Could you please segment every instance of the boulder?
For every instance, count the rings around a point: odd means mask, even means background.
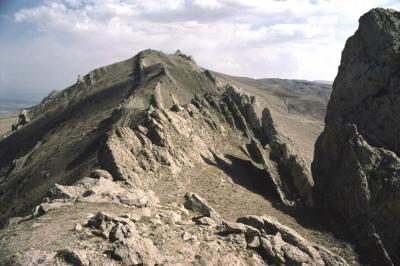
[[[96,169],[94,170],[90,173],[90,177],[96,179],[104,178],[105,179],[113,180],[113,178],[111,174],[106,170],[100,169]]]
[[[124,265],[159,265],[163,261],[163,257],[159,250],[150,239],[135,236],[114,242],[113,244],[112,257]]]
[[[128,238],[134,235],[132,234],[134,233],[132,227],[127,224],[118,223],[114,226],[113,226],[110,232],[109,236],[109,240],[112,242],[118,241],[119,240],[123,240],[124,238]]]
[[[76,198],[79,194],[83,192],[83,190],[81,191],[77,191],[80,190],[78,187],[70,186],[65,186],[57,184],[54,184],[49,190],[47,194],[48,196],[51,200],[56,199],[72,199]]]
[[[217,226],[217,223],[212,219],[208,217],[204,216],[205,217],[201,217],[194,219],[195,223],[199,225],[204,225],[208,226],[213,227]]]
[[[114,221],[112,216],[106,213],[102,212],[99,212],[90,218],[85,226],[90,228],[99,230],[99,235],[103,237],[104,238],[108,239],[111,230],[116,224]]]
[[[265,242],[267,246],[277,242],[277,245],[281,245],[282,241],[295,247],[302,252],[297,254],[294,250],[290,250],[287,248],[289,252],[294,252],[294,255],[292,256],[298,256],[303,258],[303,253],[307,255],[309,261],[313,261],[316,265],[324,265],[323,259],[317,250],[313,246],[313,245],[295,231],[288,227],[281,224],[272,217],[264,216],[254,216],[250,215],[250,216],[241,217],[237,219],[237,223],[243,223],[250,226],[256,228],[264,233]],[[266,238],[265,235],[274,236],[273,238],[269,237]]]
[[[220,235],[228,235],[228,237],[233,234],[245,236],[247,248],[253,249],[261,254],[267,264],[280,265],[326,265],[330,266],[343,265],[348,265],[344,259],[325,248],[321,246],[315,245],[304,238],[294,230],[280,223],[272,217],[266,216],[255,216],[251,215],[249,216],[241,217],[237,219],[237,223],[223,221],[222,225],[219,232]]]
[[[284,241],[279,232],[275,235],[270,235],[264,236],[260,238],[261,245],[260,246],[263,251],[267,254],[269,261],[278,265],[301,265],[305,264],[312,265],[324,265],[320,263],[315,261],[314,261],[304,252],[297,247],[290,244]]]
[[[70,263],[75,266],[88,266],[91,264],[90,263],[85,252],[81,250],[77,251],[78,250],[67,249],[62,250],[58,251],[58,256],[59,256],[65,260],[65,261]]]
[[[202,198],[196,194],[191,192],[187,192],[185,196],[186,201],[185,201],[184,205],[187,209],[198,212],[203,215],[209,217],[213,220],[219,223],[223,220],[222,219],[221,217],[216,210],[215,210]]]
[[[258,236],[261,234],[259,230],[251,226],[241,223],[237,223],[225,221],[223,221],[221,230],[218,232],[221,234],[243,234],[247,236]]]

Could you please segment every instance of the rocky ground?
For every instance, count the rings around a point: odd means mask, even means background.
[[[313,176],[311,172],[315,141],[324,127],[323,120],[330,91],[328,85],[310,82],[273,79],[251,80],[208,71],[198,66],[192,58],[179,52],[169,55],[148,49],[128,60],[97,69],[84,76],[79,76],[76,84],[60,92],[53,92],[39,105],[19,115],[13,130],[0,143],[0,218],[3,228],[0,232],[0,264],[11,265],[324,265],[358,265],[362,263],[392,263],[396,258],[390,245],[398,242],[381,238],[384,225],[392,226],[394,222],[385,222],[378,218],[384,205],[388,215],[395,213],[398,157],[395,143],[390,147],[395,132],[363,123],[358,116],[358,110],[343,116],[355,103],[343,101],[350,90],[345,85],[360,82],[360,95],[369,83],[355,74],[354,80],[346,82],[347,71],[360,71],[347,65],[347,49],[368,50],[374,43],[357,43],[357,35],[363,33],[363,23],[376,25],[378,34],[383,29],[379,25],[398,25],[398,12],[374,10],[360,20],[360,30],[348,41],[327,113],[325,130],[317,143],[316,158],[313,163]],[[362,229],[360,235],[366,232],[366,245],[371,254],[383,255],[383,259],[369,261],[358,257],[348,240],[360,245],[356,238],[341,240],[337,236],[347,237],[341,221]],[[394,93],[376,92],[379,99],[372,106],[394,99],[398,79],[390,78]],[[397,71],[397,60],[385,61],[390,71]],[[388,34],[387,39],[396,43],[398,35]],[[362,69],[368,68],[367,59],[361,59]],[[379,132],[387,133],[389,138],[376,137]],[[377,77],[378,65],[369,78]],[[331,223],[342,229],[331,231]],[[385,187],[394,192],[387,197]],[[347,220],[349,212],[355,220]],[[383,107],[378,113],[387,114]],[[374,113],[367,107],[362,111]],[[391,58],[383,52],[382,58]],[[347,204],[358,211],[349,210]],[[388,89],[384,86],[372,89]],[[389,254],[385,251],[389,242]]]
[[[139,264],[186,265],[254,265],[283,264],[338,265],[357,264],[357,257],[349,244],[337,239],[322,226],[319,217],[308,210],[313,204],[311,189],[313,185],[308,158],[300,152],[299,145],[287,132],[299,115],[288,111],[285,101],[273,95],[276,91],[247,86],[241,87],[198,67],[192,59],[181,54],[167,55],[154,51],[146,50],[132,59],[96,70],[79,79],[75,85],[46,99],[38,106],[19,116],[15,130],[1,142],[2,176],[0,180],[1,200],[10,204],[3,206],[0,256],[4,263],[20,265],[47,265],[71,263],[77,265],[135,265]],[[297,122],[297,126],[303,123],[322,123],[312,115],[302,114],[306,119]],[[316,137],[307,135],[305,130],[304,139]]]

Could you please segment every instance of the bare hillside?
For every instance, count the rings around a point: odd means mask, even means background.
[[[202,69],[191,57],[178,52],[172,55],[146,49],[131,59],[97,69],[79,78],[74,85],[45,99],[41,104],[20,115],[14,131],[0,142],[0,216],[4,229],[0,231],[0,256],[2,264],[21,265],[142,265],[302,265],[339,265],[358,264],[358,258],[349,244],[334,237],[324,226],[322,218],[313,209],[314,202],[312,191],[314,183],[310,170],[313,143],[323,127],[322,119],[330,89],[326,85],[302,81],[258,80],[232,77]]]

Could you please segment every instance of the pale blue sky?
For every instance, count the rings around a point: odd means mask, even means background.
[[[84,74],[95,68],[131,57],[141,50],[151,48],[171,53],[178,49],[193,56],[201,66],[229,74],[259,78],[268,77],[293,78],[315,80],[334,80],[340,59],[340,54],[346,39],[356,30],[359,16],[374,7],[390,7],[400,10],[400,0],[295,0],[280,1],[268,0],[79,0],[0,0],[0,99],[19,98],[38,100],[54,89],[62,89],[74,83],[78,74]]]

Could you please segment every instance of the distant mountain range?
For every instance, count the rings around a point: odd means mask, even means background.
[[[39,103],[36,101],[23,100],[13,99],[0,99],[0,113],[17,111],[26,108],[28,108],[37,104]]]

